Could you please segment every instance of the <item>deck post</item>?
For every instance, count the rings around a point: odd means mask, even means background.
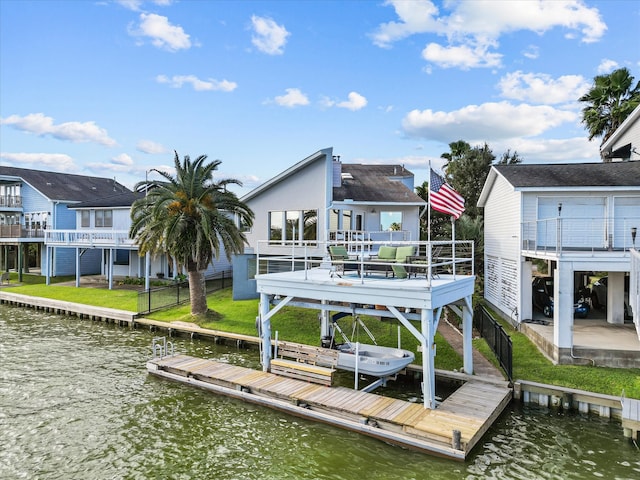
[[[80,251],[79,247],[76,247],[75,251],[76,271],[76,275],[75,284],[76,288],[80,287]]]
[[[424,408],[433,409],[436,407],[435,400],[435,378],[434,361],[435,351],[433,325],[433,310],[429,309],[421,309],[421,327],[423,340],[421,340],[423,361],[423,387],[422,385],[424,404]]]
[[[473,329],[472,320],[473,316],[472,315],[473,310],[472,307],[472,299],[470,295],[464,299],[465,301],[462,307],[463,327],[463,364],[464,372],[469,375],[473,375],[473,362],[472,327]]]
[[[270,307],[269,300],[269,295],[262,293],[260,295],[259,314],[261,325],[260,334],[261,332],[262,346],[262,363],[263,371],[269,371],[271,355],[271,329],[269,311]]]

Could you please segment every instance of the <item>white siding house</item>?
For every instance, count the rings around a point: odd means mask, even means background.
[[[571,363],[573,343],[574,295],[578,289],[585,286],[586,275],[590,272],[608,272],[609,279],[607,321],[611,325],[624,323],[623,281],[631,269],[630,253],[635,248],[633,235],[640,226],[640,162],[625,161],[608,163],[537,165],[526,164],[493,166],[488,176],[478,203],[485,213],[485,298],[503,315],[515,324],[530,321],[534,318],[532,291],[533,261],[537,259],[548,265],[550,275],[554,277],[553,346],[551,357],[559,363]],[[636,310],[632,312],[637,326],[640,312]]]
[[[253,278],[255,267],[251,259],[256,255],[288,253],[292,245],[308,245],[308,255],[320,258],[327,256],[327,242],[343,241],[351,248],[360,248],[352,242],[359,240],[364,242],[361,248],[366,249],[366,242],[395,242],[419,240],[420,215],[426,207],[426,202],[414,193],[414,175],[401,165],[367,165],[343,163],[333,152],[332,147],[318,151],[277,175],[241,198],[255,213],[253,228],[246,233],[248,244],[245,256],[234,260],[234,297],[239,299],[257,295]]]

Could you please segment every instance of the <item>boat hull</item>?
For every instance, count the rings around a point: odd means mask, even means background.
[[[405,368],[414,361],[415,355],[410,351],[394,348],[371,345],[358,345],[358,372],[361,374],[379,377],[383,377],[392,375]],[[337,367],[339,369],[356,372],[356,364],[355,345],[344,345],[339,348]]]

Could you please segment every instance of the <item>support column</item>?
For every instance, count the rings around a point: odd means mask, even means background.
[[[45,257],[44,261],[45,275],[45,281],[46,285],[50,285],[51,281],[51,252],[54,248],[47,246],[45,248]]]
[[[263,293],[260,294],[259,315],[259,319],[261,327],[260,331],[262,342],[262,361],[263,371],[269,371],[271,355],[271,330],[270,319],[268,315],[269,311],[269,296]]]
[[[109,254],[108,275],[108,286],[109,290],[111,290],[113,286],[113,259],[115,258],[114,253],[115,249],[109,249]]]
[[[75,267],[76,273],[75,271],[76,276],[75,281],[75,285],[77,288],[80,287],[80,249],[76,246],[75,253],[75,263],[76,263]]]
[[[320,311],[321,319],[321,339],[327,337],[331,337],[331,329],[329,317],[330,317],[330,312],[324,309]],[[328,304],[325,299],[320,302],[324,305]]]
[[[519,306],[516,311],[512,313],[512,321],[519,323],[524,319],[533,319],[532,292],[533,265],[531,261],[523,261],[521,264],[520,289],[521,294],[519,301]]]
[[[150,253],[147,251],[145,255],[144,262],[144,269],[145,285],[145,289],[147,292],[150,288]]]
[[[17,263],[18,281],[21,283],[23,280],[23,243],[18,243],[17,248]]]
[[[607,323],[612,324],[624,324],[624,272],[609,272],[607,282]]]
[[[473,319],[472,300],[470,296],[465,298],[465,303],[462,308],[463,330],[463,364],[464,372],[469,375],[473,375],[473,348],[472,339]]]
[[[435,371],[434,364],[435,350],[433,324],[433,310],[429,309],[421,309],[421,331],[423,339],[421,341],[423,361],[423,382],[422,386],[424,405],[425,408],[433,409],[436,407],[435,398]]]
[[[554,345],[558,348],[572,348],[573,344],[574,288],[574,274],[570,264],[562,262],[558,262],[558,267],[554,273]]]

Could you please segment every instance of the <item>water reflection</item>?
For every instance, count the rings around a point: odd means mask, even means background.
[[[640,478],[640,453],[622,434],[620,423],[582,415],[562,415],[543,409],[514,407],[506,412],[478,445],[467,462],[459,463],[394,447],[362,435],[311,422],[151,376],[146,374],[145,361],[151,354],[152,332],[1,306],[0,319],[0,478],[105,479],[121,478],[136,479],[160,478],[175,479],[362,479],[523,479]],[[178,351],[256,368],[259,364],[257,353],[184,338],[173,339]]]

